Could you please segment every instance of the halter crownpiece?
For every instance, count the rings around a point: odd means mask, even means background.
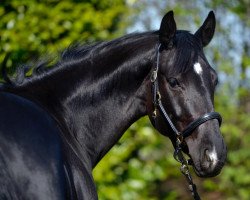
[[[162,103],[161,98],[158,81],[158,74],[159,66],[160,52],[161,44],[159,44],[157,50],[157,56],[156,65],[152,72],[150,79],[151,79],[154,110],[152,115],[154,122],[153,121],[154,125],[157,117],[157,110],[159,110],[160,115],[161,115],[166,123],[170,126],[176,137],[176,145],[173,157],[182,164],[180,169],[181,171],[185,176],[189,184],[189,188],[191,192],[194,199],[196,200],[200,200],[200,198],[196,188],[196,186],[193,182],[192,178],[189,171],[188,165],[189,165],[193,162],[190,160],[186,160],[186,159],[183,154],[182,151],[181,145],[186,137],[190,136],[197,127],[206,122],[210,120],[217,119],[220,127],[222,122],[222,118],[220,114],[216,112],[213,112],[207,113],[190,123],[184,130],[180,131],[178,131],[178,130],[173,123],[167,113]]]

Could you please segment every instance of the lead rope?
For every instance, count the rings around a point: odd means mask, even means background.
[[[194,200],[201,200],[201,199],[197,191],[196,185],[194,184],[188,167],[189,163],[189,161],[185,159],[185,158],[182,153],[181,144],[183,140],[183,136],[182,135],[176,128],[170,119],[162,104],[161,100],[161,96],[159,91],[157,78],[159,66],[159,52],[161,47],[160,43],[157,49],[157,61],[156,66],[153,71],[151,75],[152,88],[153,98],[154,109],[152,117],[154,118],[154,124],[156,119],[157,113],[157,109],[159,110],[164,117],[163,116],[164,119],[170,126],[175,133],[177,137],[176,147],[173,155],[176,160],[181,163],[181,165],[180,170],[185,177],[189,185],[189,189],[193,196]]]
[[[197,187],[196,186],[193,182],[192,176],[191,176],[188,165],[190,164],[190,161],[185,158],[182,152],[181,144],[183,141],[183,137],[181,133],[177,131],[176,127],[174,125],[171,121],[164,108],[162,105],[159,94],[158,97],[157,102],[158,108],[161,113],[164,117],[164,118],[168,123],[171,127],[173,131],[174,131],[177,137],[176,145],[173,157],[179,162],[181,163],[180,172],[185,176],[187,181],[189,185],[189,189],[194,199],[195,200],[201,200],[201,199],[197,191]]]
[[[189,189],[194,199],[195,200],[201,200],[201,199],[197,191],[197,187],[196,186],[193,182],[193,180],[188,167],[189,163],[186,159],[182,153],[182,150],[180,146],[181,145],[181,141],[178,137],[176,144],[176,148],[173,156],[177,161],[181,163],[180,171],[181,171],[184,176],[185,176],[187,181],[189,185]]]

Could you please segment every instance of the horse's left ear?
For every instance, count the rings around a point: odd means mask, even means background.
[[[169,11],[163,18],[161,22],[160,30],[159,31],[159,39],[160,43],[167,47],[170,46],[172,46],[173,42],[173,37],[175,36],[176,30],[176,24],[174,19],[174,15],[173,11]]]
[[[195,34],[201,41],[203,46],[204,47],[209,44],[209,43],[213,37],[215,30],[216,23],[215,16],[213,11],[210,11],[206,19],[203,24],[197,31]]]

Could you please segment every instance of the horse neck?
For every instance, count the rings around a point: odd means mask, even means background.
[[[119,139],[129,126],[138,119],[146,114],[146,107],[149,78],[150,71],[155,58],[156,40],[156,35],[152,41],[146,39],[136,42],[144,44],[136,48],[132,47],[137,44],[130,43],[122,45],[117,44],[109,47],[101,47],[95,50],[99,53],[92,52],[91,60],[86,60],[77,66],[72,66],[73,70],[68,70],[61,78],[60,83],[55,81],[60,75],[54,77],[54,82],[50,84],[46,91],[50,91],[51,98],[54,95],[59,95],[53,99],[58,99],[58,101],[51,105],[51,102],[47,102],[45,106],[54,114],[60,123],[64,120],[64,126],[67,130],[65,134],[70,134],[80,146],[82,152],[86,152],[92,167],[94,167],[98,162]],[[103,48],[110,48],[104,52]],[[40,95],[39,99],[44,99]],[[86,68],[85,63],[89,64]]]

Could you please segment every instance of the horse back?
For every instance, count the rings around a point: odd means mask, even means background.
[[[63,199],[67,196],[65,193],[67,180],[65,179],[64,164],[63,160],[60,136],[60,131],[55,122],[48,113],[32,102],[24,98],[8,93],[1,92],[0,95],[0,199]]]

